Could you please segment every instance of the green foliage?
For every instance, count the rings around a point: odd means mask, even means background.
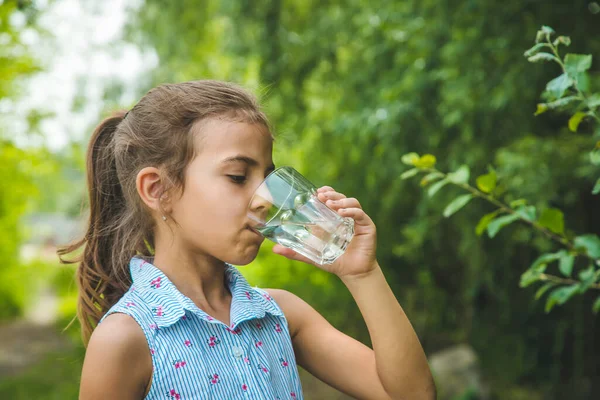
[[[18,148],[9,142],[0,140],[0,176],[4,182],[0,189],[0,245],[0,258],[2,262],[0,266],[0,304],[4,304],[0,309],[0,320],[19,315],[24,306],[25,296],[23,288],[15,283],[15,275],[19,272],[19,250],[23,235],[20,220],[30,204],[30,199],[38,193],[31,179],[36,166],[37,156]],[[26,278],[19,275],[21,279]]]
[[[485,193],[491,193],[496,188],[497,182],[497,176],[496,171],[492,170],[487,174],[479,176],[476,180],[477,188],[481,191]]]
[[[442,213],[446,218],[463,207],[475,196],[486,200],[497,208],[494,212],[485,214],[478,222],[475,230],[478,236],[486,230],[490,238],[494,238],[501,229],[510,224],[517,221],[525,222],[559,244],[566,247],[570,252],[563,249],[555,253],[546,253],[539,256],[521,276],[520,287],[526,287],[539,281],[549,281],[554,284],[561,283],[566,285],[553,290],[547,299],[545,311],[549,312],[556,304],[563,305],[576,293],[585,293],[589,288],[600,289],[600,269],[596,270],[600,263],[600,237],[595,234],[582,235],[571,239],[565,235],[564,214],[559,208],[544,208],[538,218],[536,207],[527,205],[521,200],[512,202],[508,207],[492,194],[498,183],[498,176],[493,168],[488,174],[479,176],[476,181],[477,189],[469,185],[469,166],[463,165],[456,171],[445,174],[437,170],[431,165],[419,165],[415,162],[419,159],[417,153],[410,153],[402,158],[407,163],[415,166],[408,177],[416,176],[419,171],[429,174],[436,173],[443,179],[430,187],[430,196],[447,183],[451,183],[471,193],[457,197]],[[552,102],[538,105],[537,114],[576,102],[580,103],[577,109],[587,108],[587,112],[577,111],[569,120],[569,129],[575,133],[584,116],[590,116],[600,123],[600,119],[595,112],[595,102],[591,106],[583,91],[581,83],[589,81],[586,74],[592,64],[592,55],[568,54],[561,61],[558,51],[558,44],[570,45],[570,38],[560,37],[551,43],[551,37],[555,32],[550,28],[544,25],[536,37],[536,44],[524,53],[531,63],[541,60],[554,61],[560,65],[564,73],[546,84],[545,94]],[[571,278],[575,259],[578,255],[591,261],[588,268],[579,272],[580,283]],[[568,279],[545,273],[548,264],[558,260],[558,271]],[[590,160],[593,165],[600,165],[600,152],[597,147],[590,154]],[[546,284],[536,292],[536,299],[546,292],[550,286]],[[539,52],[542,48],[549,48],[554,55]],[[570,89],[574,95],[564,97]],[[507,215],[497,216],[500,212]],[[593,193],[599,191],[594,187]],[[596,92],[590,98],[595,98]]]
[[[563,213],[561,210],[553,208],[545,208],[542,212],[537,223],[541,226],[547,228],[551,231],[558,234],[564,234],[564,218]]]
[[[444,217],[449,217],[455,213],[463,207],[471,200],[473,199],[473,195],[471,194],[465,194],[467,195],[462,195],[453,200],[450,204],[449,203],[443,212]]]

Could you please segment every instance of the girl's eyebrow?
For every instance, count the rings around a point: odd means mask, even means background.
[[[229,157],[225,159],[220,163],[224,164],[228,164],[238,162],[242,162],[247,164],[248,166],[255,167],[259,165],[259,162],[252,158],[247,156],[241,155],[237,155],[235,156]],[[265,169],[269,172],[275,170],[275,166],[276,165],[272,164]]]

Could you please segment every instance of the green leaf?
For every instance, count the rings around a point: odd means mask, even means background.
[[[428,190],[428,196],[431,197],[435,195],[440,189],[449,183],[448,179],[447,178],[439,181],[431,185]]]
[[[567,74],[563,74],[558,77],[552,80],[547,84],[546,89],[549,93],[551,93],[554,98],[561,98],[564,94],[568,88],[572,86],[574,82]]]
[[[548,208],[543,210],[539,218],[538,223],[542,226],[547,228],[552,232],[560,234],[564,233],[564,216],[562,211],[558,209],[554,208]]]
[[[599,106],[600,106],[600,93],[593,93],[587,100],[587,106],[591,109],[593,109]]]
[[[538,43],[542,42],[546,37],[546,35],[542,30],[538,30],[536,34],[535,42]]]
[[[548,110],[548,108],[547,104],[543,103],[538,103],[537,106],[537,108],[534,114],[534,116],[540,115]]]
[[[575,237],[574,242],[574,246],[577,248],[581,248],[585,249],[587,254],[591,257],[597,259],[595,258],[600,258],[600,239],[597,235],[593,234],[580,235],[582,236]]]
[[[568,47],[571,43],[571,41],[570,37],[566,36],[560,36],[554,40],[553,44],[556,48],[559,44],[563,44]]]
[[[596,195],[596,194],[600,193],[600,177],[596,182],[592,191],[592,194]]]
[[[531,270],[535,270],[539,272],[544,272],[545,269],[547,264],[560,258],[560,252],[556,252],[558,253],[548,253],[540,255],[532,264],[530,267]]]
[[[488,225],[497,215],[500,211],[501,210],[496,210],[496,211],[486,214],[480,219],[476,227],[475,231],[478,236],[481,236],[486,229]]]
[[[592,309],[593,313],[597,314],[600,310],[600,295],[595,301],[592,307]]]
[[[553,110],[558,109],[565,107],[571,103],[581,101],[580,97],[574,96],[568,96],[562,98],[546,104],[549,110]]]
[[[558,59],[553,55],[549,53],[541,52],[529,57],[528,56],[528,61],[532,62],[547,61],[558,61]]]
[[[497,177],[496,172],[493,170],[487,174],[477,177],[476,182],[477,186],[482,192],[487,193],[491,193],[496,187],[497,181]]]
[[[416,153],[412,152],[406,154],[401,157],[401,160],[404,164],[413,166],[415,162],[419,160],[420,156]]]
[[[464,184],[468,183],[469,177],[470,176],[469,167],[466,165],[462,165],[454,172],[449,173],[447,176],[449,181],[450,181],[457,184]]]
[[[550,27],[548,26],[543,25],[545,26],[542,26],[541,31],[545,33],[546,34],[552,34],[556,32]]]
[[[552,308],[553,308],[555,304],[561,305],[565,303],[575,294],[576,294],[579,289],[579,284],[575,284],[570,286],[562,287],[553,290],[547,300],[545,310],[547,314]]]
[[[420,184],[421,186],[425,186],[434,181],[440,179],[444,177],[444,174],[440,172],[435,171],[426,175],[421,179]]]
[[[436,163],[436,157],[430,154],[426,154],[422,156],[419,159],[415,160],[413,165],[418,168],[432,168]]]
[[[538,43],[526,51],[524,52],[524,56],[527,57],[529,57],[535,54],[539,51],[545,47],[549,47],[550,46],[546,43]]]
[[[515,210],[517,214],[518,215],[523,218],[529,221],[534,221],[536,218],[536,210],[535,206],[520,206]]]
[[[569,277],[571,276],[574,263],[575,257],[574,255],[563,250],[560,255],[559,262],[559,270],[564,276]]]
[[[414,176],[420,171],[418,168],[413,168],[402,173],[400,176],[401,179],[404,180]]]
[[[584,72],[591,68],[592,62],[592,55],[574,54],[570,53],[565,56],[565,69],[567,73],[572,79],[576,80],[581,72]]]
[[[580,293],[583,293],[588,290],[591,285],[595,282],[595,269],[593,265],[591,265],[586,269],[584,270],[579,273],[579,278],[581,282]]]
[[[553,282],[548,282],[542,286],[536,291],[535,298],[537,300],[546,292],[551,288],[557,285],[557,283]]]
[[[509,203],[510,207],[514,209],[515,208],[526,205],[527,204],[527,200],[525,199],[519,199],[512,201]]]
[[[509,215],[502,216],[493,220],[488,224],[487,229],[488,237],[493,238],[498,232],[498,231],[507,225],[519,219],[519,214],[511,214]]]
[[[519,281],[519,286],[522,288],[529,286],[534,283],[540,280],[540,276],[542,275],[542,272],[530,269],[530,270],[525,271],[521,276],[520,283]]]
[[[587,115],[586,113],[582,112],[577,112],[569,119],[568,123],[569,129],[573,132],[577,132],[578,127],[580,123]]]
[[[456,198],[450,203],[446,207],[443,212],[444,217],[448,218],[459,210],[463,207],[473,198],[473,194],[466,194],[460,196]]]
[[[594,165],[600,165],[600,150],[597,149],[590,152],[590,162]]]

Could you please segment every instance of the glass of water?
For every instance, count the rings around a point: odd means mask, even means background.
[[[277,169],[268,175],[255,192],[249,204],[248,213],[252,228],[271,241],[292,249],[320,265],[332,263],[343,254],[354,235],[354,219],[347,217],[342,217],[319,200],[315,186],[292,167],[286,166]]]

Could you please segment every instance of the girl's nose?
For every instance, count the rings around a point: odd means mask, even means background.
[[[264,197],[261,195],[255,195],[252,199],[249,206],[248,211],[252,220],[257,223],[263,224],[267,222],[266,220],[269,210],[273,205],[269,199]]]

